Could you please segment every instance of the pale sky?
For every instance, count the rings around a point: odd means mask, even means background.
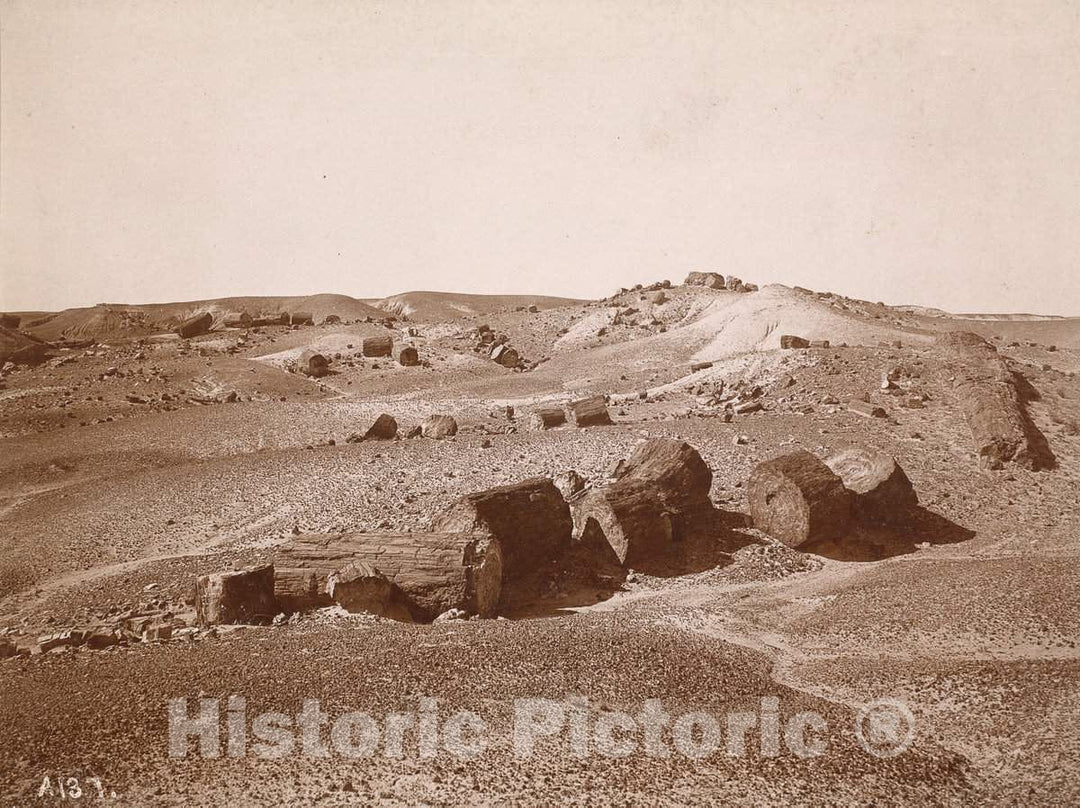
[[[412,289],[599,297],[623,286],[706,270],[896,303],[914,303],[961,311],[1018,311],[1080,315],[1080,3],[1035,1],[741,2],[364,2],[248,0],[0,0],[0,310],[39,310],[107,302],[155,302],[235,295],[337,293],[370,298]]]

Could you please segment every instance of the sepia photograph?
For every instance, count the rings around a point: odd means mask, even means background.
[[[1080,2],[1048,0],[0,0],[0,806],[477,806],[703,806],[1063,806],[1080,804]]]

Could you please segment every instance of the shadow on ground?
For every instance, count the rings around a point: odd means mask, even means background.
[[[975,532],[921,506],[916,506],[906,511],[903,518],[889,524],[860,521],[843,538],[822,540],[803,546],[800,550],[831,559],[845,561],[875,561],[915,552],[919,544],[935,545],[959,543],[974,538]]]

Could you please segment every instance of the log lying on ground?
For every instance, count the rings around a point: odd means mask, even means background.
[[[708,498],[712,483],[712,471],[695,449],[685,442],[669,439],[658,438],[647,440],[636,446],[622,468],[622,477],[632,477],[657,484],[667,504],[674,506],[687,502]]]
[[[852,399],[846,404],[849,411],[862,416],[872,418],[887,418],[887,413],[885,409],[872,403],[858,399]]]
[[[713,511],[709,495],[713,474],[695,449],[680,441],[654,438],[638,446],[622,466],[618,478],[603,487],[588,489],[570,502],[575,537],[579,541],[588,542],[602,536],[621,564],[634,566],[667,552],[673,543],[692,534],[710,519]]]
[[[312,313],[308,312],[293,312],[290,316],[290,325],[314,325],[314,317]]]
[[[810,347],[810,341],[804,338],[792,335],[781,335],[780,340],[780,346],[784,349],[797,349]]]
[[[495,362],[508,368],[513,368],[517,366],[519,362],[519,355],[517,351],[504,344],[496,346],[491,352],[490,357]]]
[[[223,324],[229,328],[248,328],[252,326],[253,320],[250,314],[246,312],[231,312],[224,317]]]
[[[456,434],[458,430],[458,426],[456,421],[453,417],[448,415],[435,414],[427,417],[421,424],[421,434],[425,437],[436,439],[440,439],[452,436]]]
[[[329,372],[329,360],[324,354],[309,350],[305,350],[301,354],[298,360],[298,367],[301,372],[306,375],[317,378],[327,375]]]
[[[603,396],[594,396],[567,403],[567,413],[569,421],[578,427],[585,427],[601,425],[610,425],[612,422]]]
[[[385,336],[376,336],[365,338],[362,343],[362,352],[365,357],[374,357],[391,356],[393,349],[393,338],[387,335]]]
[[[409,533],[379,532],[297,536],[275,553],[275,567],[292,570],[305,569],[315,571],[318,592],[325,593],[329,576],[354,562],[366,562],[393,583],[417,619],[430,620],[449,609],[457,608],[483,616],[491,616],[497,605],[502,587],[502,556],[499,540],[486,533]]]
[[[408,367],[419,365],[419,356],[416,347],[406,345],[401,347],[398,351],[397,356],[397,360],[400,365]]]
[[[670,550],[675,534],[673,515],[659,499],[657,487],[646,481],[622,478],[602,487],[588,489],[571,503],[575,540],[585,543],[603,541],[609,546],[620,564],[627,566],[637,566]]]
[[[395,419],[387,413],[382,413],[375,419],[365,432],[361,434],[353,434],[346,441],[352,443],[370,440],[392,440],[397,436],[398,425]]]
[[[1045,440],[1024,409],[1017,383],[1017,378],[991,344],[978,335],[968,332],[949,332],[938,337],[937,343],[945,348],[948,355],[959,363],[956,391],[961,411],[972,434],[975,450],[982,468],[998,469],[1008,462],[1014,462],[1026,468],[1035,469],[1053,466],[1053,461]]]
[[[901,522],[907,517],[911,509],[918,504],[918,497],[910,480],[894,458],[884,453],[864,447],[848,447],[828,457],[825,462],[832,471],[841,478],[844,486],[852,493],[853,507],[856,514],[869,520],[890,523]]]
[[[821,460],[808,451],[799,451],[758,464],[749,479],[748,494],[751,514],[755,527],[794,548],[822,538],[835,538],[843,535],[850,523],[851,509],[850,495],[840,478]]]
[[[497,538],[501,549],[504,583],[519,580],[557,559],[570,547],[572,528],[570,510],[559,490],[550,478],[538,477],[517,483],[468,494],[458,500],[432,520],[431,531],[442,533],[485,532]]]
[[[275,566],[273,583],[275,600],[277,601],[279,610],[288,613],[297,612],[323,605],[329,605],[328,596],[319,590],[318,578],[314,570],[303,568],[290,568]]]
[[[539,430],[544,430],[554,428],[562,425],[566,423],[566,416],[565,412],[562,408],[550,407],[536,409],[530,415],[529,420],[529,424],[532,429]]]
[[[366,561],[355,561],[328,575],[326,592],[330,599],[349,612],[366,612],[378,615],[384,615],[391,609],[394,585],[375,567]]]
[[[201,625],[261,623],[271,621],[278,611],[275,595],[274,566],[267,565],[251,569],[201,576],[197,579],[196,594],[196,614]]]
[[[213,316],[208,312],[203,312],[187,319],[183,320],[177,328],[175,332],[185,339],[203,334],[208,332],[212,326],[213,322]]]

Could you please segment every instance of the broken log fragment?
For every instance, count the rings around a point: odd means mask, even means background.
[[[621,466],[616,479],[603,487],[589,489],[573,498],[571,504],[575,540],[594,546],[600,538],[609,545],[620,565],[638,566],[667,552],[675,542],[696,534],[710,523],[713,509],[709,496],[712,480],[712,472],[696,450],[683,442],[667,439],[654,439],[641,443]]]
[[[851,511],[850,495],[840,478],[818,457],[803,450],[760,463],[751,474],[748,487],[750,510],[754,526],[794,549],[817,539],[841,537],[848,527]]]
[[[319,591],[325,592],[329,577],[354,562],[365,562],[373,566],[399,590],[416,620],[430,620],[450,608],[458,608],[482,616],[493,615],[501,593],[502,579],[502,555],[498,540],[486,533],[411,533],[379,532],[297,536],[277,550],[274,563],[285,569],[311,569],[315,574]]]
[[[602,425],[610,425],[612,422],[603,396],[594,396],[567,403],[567,413],[569,421],[578,427],[586,427]]]
[[[326,593],[320,592],[317,577],[313,570],[301,568],[289,568],[274,566],[274,595],[280,610],[287,613],[297,612],[330,604]]]
[[[329,359],[323,354],[310,350],[305,350],[300,355],[298,362],[298,367],[301,373],[311,377],[318,378],[325,376],[329,373]]]
[[[1010,461],[1033,470],[1054,467],[1055,460],[1045,438],[1027,414],[1021,393],[1022,377],[1012,371],[994,347],[979,335],[968,332],[949,332],[938,337],[937,343],[945,348],[947,356],[958,364],[956,390],[961,410],[972,435],[981,468],[998,469]]]
[[[780,345],[782,349],[798,349],[810,347],[810,341],[804,338],[792,335],[781,335],[780,340]]]
[[[357,443],[369,440],[391,440],[396,437],[398,428],[396,420],[388,414],[383,413],[378,416],[364,433],[354,433],[346,439],[346,443]]]
[[[362,343],[362,352],[365,357],[374,357],[391,356],[393,349],[393,342],[392,337],[385,335],[365,338]]]
[[[293,312],[290,316],[290,325],[314,325],[314,318],[312,312]]]
[[[410,367],[419,365],[419,357],[417,349],[412,346],[407,345],[402,347],[398,350],[397,357],[398,363],[402,366]]]
[[[873,521],[892,523],[903,521],[911,509],[918,504],[918,497],[910,480],[894,458],[882,452],[864,447],[854,446],[842,450],[828,457],[824,463],[841,478],[843,485],[852,493],[853,507],[857,514]]]
[[[201,576],[197,578],[195,607],[199,623],[204,626],[219,624],[244,624],[268,622],[277,614],[278,609],[275,597],[274,568],[270,565],[249,569]]]
[[[188,339],[208,332],[212,326],[213,322],[213,316],[208,312],[204,312],[183,320],[177,328],[176,332],[181,338]]]
[[[448,415],[435,414],[427,417],[421,424],[421,434],[425,437],[436,439],[440,439],[452,436],[456,434],[458,430],[458,426],[456,421],[453,417]]]
[[[517,351],[504,344],[499,344],[491,351],[490,358],[497,363],[508,368],[513,368],[517,366],[519,362],[519,355]]]
[[[857,399],[851,399],[847,405],[847,409],[854,413],[865,417],[876,418],[883,418],[888,417],[885,409],[870,402],[864,401]]]
[[[652,482],[659,486],[665,502],[673,506],[683,503],[708,498],[712,483],[712,471],[697,451],[687,443],[671,439],[655,438],[643,442],[634,449],[622,468],[622,477],[632,477]]]
[[[391,606],[394,585],[373,565],[365,561],[353,561],[328,576],[326,589],[326,593],[331,600],[350,612],[366,612],[378,615],[385,615]]]
[[[648,481],[621,478],[603,487],[588,489],[572,502],[574,537],[578,542],[595,547],[604,544],[610,547],[620,565],[635,567],[666,552],[671,547],[674,537],[673,515],[660,501],[657,487]]]
[[[504,584],[519,580],[557,559],[570,547],[573,526],[568,505],[552,480],[543,476],[473,493],[463,496],[432,520],[431,531],[442,533],[485,532],[497,538],[501,549]]]
[[[566,413],[562,408],[550,407],[537,409],[530,414],[529,421],[530,427],[535,430],[545,430],[557,427],[566,423]]]

